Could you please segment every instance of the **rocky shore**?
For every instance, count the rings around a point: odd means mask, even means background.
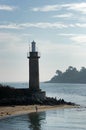
[[[16,98],[4,98],[0,100],[0,106],[4,106],[17,105],[35,105],[33,104],[42,105],[76,105],[74,103],[70,102],[63,101],[65,100],[63,99],[56,100],[58,99],[51,97],[46,97],[46,98],[42,100],[43,99],[38,99],[34,97],[26,97],[18,98],[20,97]]]
[[[30,96],[32,95],[29,95],[29,90],[27,89],[18,89],[12,88],[8,86],[4,86],[0,85],[0,106],[5,106],[20,105],[36,105],[34,104],[41,105],[52,105],[50,106],[57,105],[76,105],[73,103],[64,101],[64,99],[58,99],[51,97],[46,97],[42,99],[43,98],[39,98],[34,95]]]

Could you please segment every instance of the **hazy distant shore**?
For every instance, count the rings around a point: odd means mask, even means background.
[[[27,106],[5,106],[7,107],[0,106],[0,120],[2,118],[11,116],[16,115],[26,114],[29,113],[36,112],[36,106],[38,110],[37,111],[37,112],[49,110],[56,109],[61,109],[70,108],[74,108],[78,106],[68,105],[58,105],[54,106],[44,105],[29,105]]]
[[[68,83],[81,84],[86,84],[86,68],[85,67],[81,67],[80,71],[79,71],[74,67],[70,66],[65,70],[67,71],[63,72],[60,70],[56,70],[56,74],[47,82],[52,83]]]

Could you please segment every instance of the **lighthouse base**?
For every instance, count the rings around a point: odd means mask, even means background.
[[[29,90],[28,95],[33,98],[36,99],[44,100],[46,97],[46,92],[44,91],[33,91]]]

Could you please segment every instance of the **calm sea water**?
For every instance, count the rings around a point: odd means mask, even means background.
[[[70,101],[81,105],[81,107],[79,108],[64,109],[56,110],[50,110],[43,112],[34,113],[23,115],[18,116],[14,116],[6,118],[0,120],[0,130],[86,130],[86,84],[65,84],[47,83],[41,83],[40,86],[42,90],[46,91],[47,96],[53,97],[57,97],[57,99],[62,98],[67,101]],[[27,88],[28,86],[28,84],[26,83],[7,83],[13,87],[20,88]]]

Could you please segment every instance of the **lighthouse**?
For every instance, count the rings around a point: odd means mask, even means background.
[[[36,43],[37,42],[33,41],[32,40],[30,50],[27,57],[29,60],[29,94],[31,95],[35,95],[35,97],[41,98],[45,98],[45,92],[43,91],[41,91],[39,83],[39,60],[40,56],[39,53],[36,48],[38,47],[36,47]]]

